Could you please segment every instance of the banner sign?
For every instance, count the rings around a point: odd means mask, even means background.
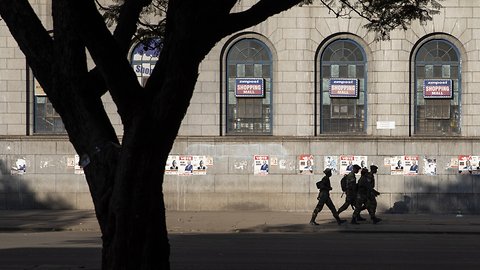
[[[235,96],[238,97],[264,97],[264,79],[262,78],[236,78],[235,85]]]
[[[425,81],[424,79],[423,90],[423,94],[424,98],[452,98],[452,80],[448,79],[426,79]]]
[[[330,79],[329,82],[329,96],[332,97],[347,97],[354,98],[358,97],[358,80],[356,79]]]

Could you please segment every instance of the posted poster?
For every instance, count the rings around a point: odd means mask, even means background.
[[[333,175],[338,174],[338,156],[325,156],[324,159],[324,169],[328,169],[327,168],[331,169]]]
[[[26,173],[26,160],[23,158],[19,158],[15,161],[15,165],[11,167],[11,175],[22,175]]]
[[[423,174],[426,175],[436,175],[436,168],[437,164],[436,162],[436,158],[429,157],[425,156],[424,158],[423,169]]]
[[[478,156],[464,155],[460,155],[458,158],[458,170],[460,174],[480,174],[480,166],[479,161],[480,157]]]
[[[67,157],[67,162],[66,164],[67,168],[74,168],[74,174],[84,174],[83,168],[79,165],[80,158],[79,155],[74,155],[74,157]]]
[[[404,173],[404,165],[405,167],[404,160],[405,162],[404,156],[395,156],[393,157],[385,158],[385,164],[390,167],[391,175],[403,175]]]
[[[269,171],[269,156],[267,155],[254,155],[254,175],[268,175]]]
[[[207,171],[207,164],[206,166],[207,157],[205,156],[193,156],[193,163],[192,161],[193,167],[193,174],[196,175],[206,175]]]
[[[169,155],[167,159],[167,162],[165,166],[165,175],[177,175],[178,173],[178,164],[179,156],[177,155]]]
[[[340,174],[347,174],[351,172],[353,168],[353,165],[358,165],[362,168],[365,168],[367,165],[367,156],[359,156],[343,155],[341,156],[340,157]]]
[[[180,175],[193,175],[193,156],[189,155],[182,155],[178,157],[179,162],[178,167],[179,176]]]
[[[418,160],[419,162],[419,157],[417,156],[404,156],[404,174],[407,175],[418,175],[419,169],[419,165]]]
[[[79,155],[75,155],[74,158],[74,174],[84,174],[84,172],[83,168],[79,165],[80,163],[80,159]]]
[[[307,154],[303,154],[298,157],[299,171],[300,174],[313,174],[313,167],[314,159],[313,155]]]
[[[472,173],[472,174],[479,175],[480,175],[480,156],[471,156]]]

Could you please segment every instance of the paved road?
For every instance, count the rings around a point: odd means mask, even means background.
[[[80,269],[87,270],[100,269],[101,253],[101,240],[98,232],[43,232],[35,233],[19,232],[17,233],[0,233],[0,270],[7,270],[33,269],[38,270],[72,270]]]
[[[301,270],[318,269],[351,269],[362,270],[383,269],[422,270],[426,269],[447,270],[458,269],[467,270],[480,269],[480,234],[398,233],[326,232],[315,232],[313,233],[260,233],[170,234],[170,240],[172,247],[171,262],[172,270],[238,270],[266,270],[297,269]],[[100,268],[100,240],[98,232],[67,232],[18,233],[0,233],[0,269],[5,270],[33,269],[38,270],[91,270]]]

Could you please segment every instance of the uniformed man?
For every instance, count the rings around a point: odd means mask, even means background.
[[[375,175],[378,171],[378,167],[377,166],[372,164],[370,167],[370,171],[368,174],[367,180],[371,181],[370,182],[371,188],[370,193],[367,194],[367,209],[368,211],[373,213],[374,218],[372,218],[373,223],[377,223],[381,221],[381,219],[376,217],[375,216],[377,206],[377,202],[376,197],[381,194],[376,190],[375,189],[375,178],[374,173]]]
[[[373,223],[375,224],[381,221],[381,219],[375,216],[376,206],[376,201],[375,197],[379,194],[374,188],[374,175],[377,171],[378,167],[372,164],[370,173],[366,168],[362,169],[360,178],[357,185],[358,186],[354,212],[352,216],[351,224],[359,224],[357,218],[364,204],[370,216]]]
[[[355,174],[358,173],[361,168],[358,164],[354,164],[351,171],[347,176],[347,185],[346,196],[344,204],[338,209],[338,214],[339,214],[344,211],[350,206],[355,207],[356,194],[357,190],[356,178]]]
[[[331,198],[329,193],[332,189],[331,185],[330,180],[332,173],[330,167],[324,170],[325,175],[317,184],[317,188],[319,188],[319,193],[317,198],[318,202],[314,210],[313,211],[312,216],[310,221],[310,225],[320,225],[314,221],[318,214],[323,208],[325,203],[332,213],[338,224],[339,225],[347,221],[339,218],[339,216]]]

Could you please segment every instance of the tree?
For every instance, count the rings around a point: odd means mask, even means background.
[[[102,269],[169,269],[169,246],[162,189],[164,168],[158,164],[165,164],[192,96],[199,70],[199,65],[208,52],[223,38],[238,31],[255,25],[274,15],[298,5],[311,4],[313,0],[259,0],[247,10],[236,13],[231,12],[238,0],[181,0],[159,1],[145,0],[120,0],[114,10],[115,30],[110,32],[94,0],[74,1],[52,0],[53,38],[44,27],[27,0],[0,0],[0,14],[23,52],[35,76],[43,87],[53,105],[62,118],[70,140],[75,150],[81,157],[80,164],[84,169],[102,234]],[[406,28],[411,20],[429,21],[440,7],[435,0],[320,0],[336,17],[361,16],[367,20],[366,27],[378,33],[380,38],[388,38],[388,32],[397,27]],[[157,28],[142,27],[144,32],[154,29],[163,33],[163,48],[159,59],[149,79],[144,87],[139,84],[126,56],[131,41],[142,23],[138,23],[142,14],[151,15],[162,4],[168,3],[164,21],[157,24]],[[115,103],[124,128],[121,143],[107,116],[101,97],[108,91]],[[95,69],[89,70],[87,66],[87,49],[95,63]]]

